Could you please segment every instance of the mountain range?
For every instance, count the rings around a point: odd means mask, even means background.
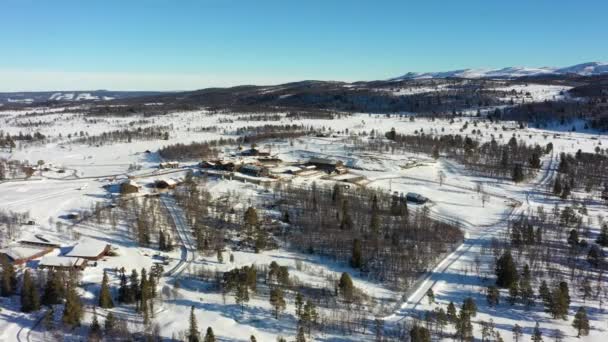
[[[402,80],[421,79],[444,78],[514,78],[530,76],[549,75],[575,75],[588,76],[599,75],[608,73],[608,63],[602,62],[589,62],[571,66],[558,68],[559,67],[541,67],[537,68],[523,67],[508,67],[497,69],[486,69],[482,68],[474,69],[466,69],[438,72],[428,72],[422,73],[414,72],[410,72],[398,77],[390,79],[396,81]]]

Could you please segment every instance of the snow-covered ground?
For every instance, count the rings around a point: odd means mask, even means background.
[[[165,270],[178,266],[193,271],[201,268],[224,271],[251,264],[268,265],[272,260],[289,268],[290,274],[309,284],[325,285],[345,271],[354,274],[355,285],[377,300],[393,303],[396,310],[385,317],[387,326],[410,318],[431,307],[424,298],[425,289],[432,287],[440,304],[461,303],[464,297],[474,296],[480,308],[478,319],[493,319],[505,340],[511,340],[510,328],[515,323],[521,324],[528,335],[537,319],[547,331],[558,328],[565,332],[567,340],[574,340],[575,333],[569,322],[555,322],[538,306],[528,310],[502,305],[495,309],[487,307],[481,291],[489,284],[473,272],[477,256],[481,256],[482,274],[494,273],[487,266],[492,255],[481,253],[493,238],[506,230],[507,219],[543,204],[548,209],[554,204],[533,190],[545,187],[556,167],[555,158],[558,152],[593,152],[597,147],[604,148],[607,136],[578,127],[576,132],[528,128],[515,130],[516,123],[492,123],[473,118],[459,118],[454,121],[354,113],[339,120],[303,119],[297,122],[285,117],[270,124],[296,124],[335,133],[335,137],[308,137],[262,143],[260,149],[269,149],[285,161],[296,162],[315,156],[339,159],[355,174],[365,176],[366,186],[391,191],[420,193],[431,199],[429,207],[436,218],[459,221],[466,237],[465,243],[439,265],[428,279],[421,281],[420,291],[407,292],[407,301],[399,304],[403,295],[379,283],[358,277],[349,266],[314,256],[297,253],[284,248],[260,253],[232,250],[225,251],[224,262],[219,264],[215,255],[185,254],[178,249],[168,254],[169,262]],[[236,114],[214,114],[204,111],[174,113],[155,117],[86,117],[76,113],[50,113],[40,116],[24,117],[24,113],[2,112],[3,130],[12,134],[40,132],[49,138],[49,142],[19,146],[12,151],[1,150],[0,157],[28,161],[35,165],[39,159],[66,172],[35,172],[31,179],[0,182],[0,209],[29,213],[36,225],[22,227],[22,237],[41,233],[60,240],[68,247],[83,237],[111,243],[118,255],[106,258],[83,272],[83,295],[88,306],[93,303],[103,271],[121,267],[141,269],[152,267],[158,250],[140,247],[131,239],[123,222],[114,228],[91,221],[74,225],[64,217],[67,213],[88,210],[97,203],[108,204],[117,196],[104,187],[132,175],[141,184],[150,184],[161,175],[157,167],[161,160],[156,150],[169,144],[232,138],[239,127],[268,125],[267,121],[234,120]],[[426,155],[398,152],[368,153],[356,150],[357,139],[366,139],[372,132],[381,137],[392,128],[403,134],[455,134],[472,135],[486,141],[493,138],[505,144],[513,135],[527,144],[554,145],[555,155],[545,158],[541,172],[530,183],[520,184],[472,176],[462,166],[445,159],[435,160]],[[261,341],[275,341],[277,336],[293,337],[297,331],[293,300],[289,300],[282,320],[274,320],[267,298],[253,296],[243,312],[230,295],[225,298],[200,280],[185,278],[180,281],[181,288],[156,306],[157,313],[154,318],[166,338],[187,328],[190,307],[194,305],[200,328],[213,327],[216,335],[226,340],[246,341],[252,333]],[[92,136],[129,127],[149,127],[154,125],[172,126],[169,140],[149,140],[91,146],[69,142],[83,131]],[[27,333],[39,316],[19,313],[16,298],[2,299],[0,317],[0,340],[13,341]],[[208,180],[207,188],[215,200],[229,193],[239,193],[243,202],[264,194],[266,188],[249,183],[212,178]],[[586,340],[601,342],[608,339],[608,313],[589,301],[585,304],[593,309],[591,334]],[[561,88],[522,87],[512,88],[518,93],[528,91],[535,100],[549,99],[559,95]],[[373,334],[346,336],[330,331],[314,337],[319,341],[374,340]],[[192,160],[184,163],[170,177],[182,177],[200,161]],[[331,182],[314,175],[293,180],[306,184]],[[159,287],[170,292],[176,274],[164,277]],[[590,217],[605,213],[606,209],[598,205],[588,207]],[[579,295],[573,293],[571,311],[582,303]],[[35,127],[14,124],[28,121],[45,123]],[[140,319],[128,310],[124,314],[133,315],[132,325],[140,324]],[[110,270],[111,283],[116,286],[119,278]],[[216,126],[212,132],[196,129]],[[234,262],[228,262],[228,254],[234,255]],[[234,151],[234,147],[225,147],[226,152]]]

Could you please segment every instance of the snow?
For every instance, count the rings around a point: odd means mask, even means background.
[[[357,144],[368,139],[373,128],[378,138],[393,127],[399,133],[452,134],[473,135],[472,130],[480,131],[475,137],[488,142],[493,137],[504,144],[514,135],[522,142],[544,145],[551,141],[556,152],[594,152],[596,147],[606,148],[606,135],[582,128],[582,123],[576,121],[577,132],[569,132],[563,127],[512,129],[517,123],[488,123],[475,118],[457,118],[454,122],[397,116],[355,114],[339,120],[304,119],[297,122],[307,127],[324,128],[336,138],[305,137],[264,143],[281,159],[291,163],[304,163],[311,157],[342,160],[352,173],[333,179],[342,180],[361,175],[369,180],[367,187],[403,193],[414,192],[429,198],[428,208],[435,219],[458,221],[466,236],[465,243],[436,266],[430,277],[420,281],[420,286],[406,294],[407,301],[401,302],[403,294],[360,276],[351,267],[321,257],[293,252],[287,246],[260,253],[229,249],[224,252],[224,260],[233,253],[235,261],[219,263],[215,256],[193,254],[185,264],[179,249],[167,253],[166,271],[175,268],[182,270],[181,289],[158,305],[154,321],[158,323],[165,338],[186,328],[190,307],[194,304],[201,331],[210,325],[223,340],[247,340],[252,333],[261,341],[274,341],[279,334],[292,340],[296,327],[293,300],[289,300],[282,320],[273,320],[267,298],[254,295],[242,314],[230,295],[225,300],[206,283],[186,276],[202,268],[224,271],[251,264],[262,266],[274,261],[289,268],[289,273],[305,284],[325,286],[342,272],[351,272],[356,286],[378,301],[388,303],[383,311],[387,326],[408,319],[436,306],[427,304],[424,295],[426,288],[432,287],[441,306],[451,301],[460,304],[465,296],[474,295],[481,310],[476,320],[492,318],[506,341],[511,340],[510,326],[518,322],[528,336],[536,320],[541,321],[545,332],[558,328],[567,333],[566,341],[575,340],[571,322],[551,321],[539,306],[526,310],[501,304],[495,309],[488,307],[481,292],[488,284],[492,255],[481,253],[494,237],[504,233],[509,218],[542,205],[548,210],[556,203],[530,191],[540,186],[553,159],[548,157],[543,160],[544,170],[530,183],[516,185],[504,180],[492,180],[473,175],[460,165],[442,158],[435,160],[426,155],[399,151],[369,152],[357,150]],[[28,212],[37,225],[19,227],[24,233],[17,239],[27,239],[38,233],[74,248],[66,256],[96,256],[110,243],[118,256],[105,258],[83,272],[83,284],[99,284],[105,269],[114,287],[119,283],[114,268],[148,269],[157,262],[158,250],[153,247],[141,247],[129,237],[128,225],[121,221],[116,228],[91,220],[80,223],[66,220],[63,215],[72,212],[82,213],[98,203],[105,205],[113,202],[117,194],[106,189],[129,179],[142,185],[151,184],[157,179],[182,177],[190,170],[195,170],[199,160],[181,162],[182,169],[158,171],[160,159],[155,151],[164,145],[235,137],[234,132],[240,127],[265,125],[269,122],[228,121],[235,114],[214,114],[204,111],[168,113],[140,126],[173,125],[170,141],[156,140],[89,146],[72,142],[65,136],[85,130],[91,135],[126,127],[146,118],[140,116],[121,118],[100,118],[94,125],[76,111],[67,114],[41,108],[36,111],[44,114],[40,119],[53,124],[40,127],[40,132],[51,137],[51,141],[38,145],[25,145],[12,151],[0,151],[0,157],[36,162],[41,159],[57,168],[65,167],[66,173],[50,172],[37,173],[30,179],[0,183],[0,208],[17,212]],[[213,176],[210,171],[206,186],[215,201],[237,196],[237,209],[264,198],[267,188],[255,184]],[[20,330],[33,325],[36,315],[20,314],[16,299],[1,299],[0,340],[14,341]],[[606,340],[608,314],[595,303],[582,303],[580,296],[572,291],[572,310],[583,304],[593,309],[591,335],[584,340],[598,342]],[[497,88],[501,91],[529,92],[535,101],[558,96],[563,87],[528,84]],[[312,170],[289,179],[295,184],[331,185],[333,181],[324,179],[325,173]],[[315,336],[315,340],[336,341],[367,341],[375,339],[371,334],[346,336],[330,331]],[[82,291],[88,306],[94,303],[98,286],[88,285]],[[597,203],[588,205],[589,216],[605,215],[606,209]],[[134,326],[141,324],[131,308],[121,308],[115,310],[129,316]],[[29,128],[13,126],[9,122],[3,129],[11,133],[32,132]],[[274,173],[300,170],[299,166],[288,165],[270,169]],[[476,256],[481,257],[483,277],[473,272]],[[159,287],[171,289],[175,276],[164,277]],[[60,256],[45,256],[45,262],[66,262]],[[23,112],[8,112],[9,119],[21,120]],[[194,128],[218,126],[215,132],[199,132]],[[283,117],[273,124],[295,123],[291,119]],[[235,152],[235,147],[226,147],[221,150],[226,155]],[[256,181],[258,177],[239,175],[243,180]],[[142,193],[154,193],[151,188],[143,185]],[[415,211],[423,207],[412,204],[410,208]],[[596,222],[591,225],[594,232],[599,228]],[[131,165],[139,165],[141,170],[130,169]]]
[[[81,266],[85,263],[84,259],[76,257],[54,256],[45,256],[39,261],[38,266],[47,267],[77,267]]]
[[[32,246],[20,244],[15,244],[17,245],[12,245],[7,247],[0,250],[0,252],[10,257],[12,260],[25,259],[29,258],[41,252],[45,252],[48,248]]]

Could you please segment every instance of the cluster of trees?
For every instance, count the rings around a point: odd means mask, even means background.
[[[99,146],[107,144],[118,143],[131,142],[134,140],[169,140],[169,132],[172,128],[169,126],[150,126],[148,127],[139,127],[136,129],[128,129],[105,132],[98,135],[90,136],[87,134],[71,140],[72,143],[85,144],[92,146]]]
[[[444,254],[456,246],[462,239],[462,233],[456,226],[434,220],[430,217],[426,208],[410,212],[404,198],[372,190],[355,188],[348,189],[337,184],[333,187],[318,187],[314,183],[311,188],[302,188],[291,186],[275,190],[279,208],[293,228],[282,234],[283,238],[293,246],[306,252],[327,256],[349,264],[371,278],[407,287],[420,273],[427,269]]]
[[[10,241],[16,238],[18,233],[17,229],[28,221],[29,217],[29,213],[19,213],[10,211],[0,208],[0,243],[4,246],[6,241]]]
[[[41,134],[40,132],[36,132],[32,134],[30,133],[22,134],[24,133],[20,132],[16,135],[11,135],[8,133],[0,130],[0,148],[7,148],[12,149],[16,147],[16,141],[24,141],[28,142],[39,141],[46,139],[45,135]]]
[[[560,153],[560,162],[558,168],[559,176],[556,178],[553,189],[554,194],[559,195],[563,198],[567,198],[572,190],[579,189],[591,193],[598,193],[608,201],[608,173],[604,171],[608,169],[608,156],[597,153],[588,153],[578,150],[574,155],[565,153]]]
[[[141,276],[134,268],[128,277],[125,269],[121,268],[119,272],[120,285],[118,291],[118,302],[126,304],[135,304],[137,312],[143,315],[144,324],[149,324],[151,315],[154,310],[154,300],[157,296],[156,286],[160,274],[152,271],[148,274],[145,268],[141,270]],[[109,290],[103,290],[108,288],[107,277],[104,273],[104,277],[100,293],[99,303],[101,307],[108,308],[113,307],[113,303]]]
[[[435,136],[422,133],[415,135],[402,135],[393,130],[386,133],[387,139],[394,141],[393,146],[385,145],[380,141],[370,141],[370,148],[379,150],[391,148],[404,149],[412,151],[426,153],[436,158],[443,156],[454,159],[481,175],[492,177],[506,177],[518,182],[535,173],[541,166],[540,158],[545,154],[551,152],[551,145],[543,148],[538,145],[529,145],[517,140],[514,136],[505,144],[500,144],[494,139],[483,143],[468,136],[454,135],[443,135]]]

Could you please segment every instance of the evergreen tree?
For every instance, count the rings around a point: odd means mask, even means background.
[[[523,331],[522,327],[517,324],[515,324],[512,329],[513,337],[513,341],[515,342],[519,342],[523,335]]]
[[[514,305],[516,304],[519,293],[519,288],[517,283],[513,283],[509,288],[509,296],[506,300],[510,303],[508,304]]]
[[[499,289],[495,286],[490,286],[489,288],[488,286],[486,297],[488,304],[490,307],[494,307],[498,305],[500,300],[500,294]]]
[[[569,234],[569,236],[567,240],[568,244],[569,244],[572,246],[578,246],[579,242],[579,240],[578,233],[576,229],[572,229]]]
[[[107,316],[106,314],[106,319],[104,323],[104,331],[107,336],[112,336],[116,327],[117,321],[116,323],[116,318],[112,312],[108,312]]]
[[[380,228],[380,222],[379,209],[377,196],[374,194],[372,201],[371,215],[370,224],[370,231],[374,239],[378,239],[379,238]]]
[[[350,210],[348,204],[348,202],[345,198],[342,202],[341,216],[340,229],[343,230],[352,230],[352,229],[354,225],[353,221],[350,215]]]
[[[104,270],[101,287],[99,295],[99,306],[102,308],[110,308],[114,307],[114,306],[111,293],[109,286],[109,282],[107,274],[105,270]]]
[[[82,318],[83,310],[81,300],[77,292],[75,284],[71,280],[67,286],[66,295],[66,300],[62,319],[64,323],[69,326],[79,326]]]
[[[602,228],[600,233],[597,238],[596,241],[599,245],[604,247],[608,247],[608,225],[604,224]]]
[[[187,337],[187,342],[199,342],[200,340],[200,334],[198,330],[198,325],[194,312],[194,306],[191,306],[190,321],[189,330],[188,328]]]
[[[573,326],[577,331],[577,337],[583,336],[587,336],[589,333],[590,328],[589,321],[587,315],[586,310],[584,307],[580,307],[576,313],[572,324]]]
[[[296,317],[301,318],[304,303],[303,300],[303,296],[298,292],[295,297],[295,311]]]
[[[426,293],[426,294],[429,304],[431,304],[435,302],[435,298],[434,291],[433,292],[432,288],[429,288]]]
[[[453,302],[451,302],[448,304],[447,311],[447,317],[450,322],[455,322],[457,318],[457,315],[456,308]]]
[[[59,271],[54,271],[50,270],[47,275],[47,280],[41,300],[42,304],[49,306],[59,304],[64,300],[65,296],[64,278],[64,274]]]
[[[242,282],[238,282],[236,285],[235,298],[235,302],[241,306],[241,310],[243,313],[245,303],[249,301],[248,285],[244,284],[240,283]]]
[[[567,182],[563,187],[562,194],[561,192],[560,198],[565,199],[566,199],[570,196],[571,192],[571,187]]]
[[[531,341],[536,342],[542,342],[543,340],[542,336],[542,332],[540,329],[539,324],[537,321],[536,324],[532,334]]]
[[[257,342],[257,340],[254,335],[251,335],[250,338],[250,342]]]
[[[512,177],[513,181],[517,183],[523,181],[524,179],[523,168],[521,164],[515,164],[515,165],[512,172]]]
[[[558,196],[561,194],[562,190],[561,180],[560,177],[556,177],[553,188],[553,193]]]
[[[338,286],[340,293],[347,302],[350,302],[353,298],[354,285],[350,276],[347,272],[342,273],[342,274],[338,284]]]
[[[204,342],[215,342],[216,340],[214,334],[214,333],[211,327],[208,327],[206,331],[206,336],[205,334]]]
[[[518,281],[518,274],[515,263],[513,259],[510,251],[505,251],[501,257],[497,260],[496,265],[496,273],[497,277],[496,281],[496,285],[502,288],[507,288],[511,287],[513,283]]]
[[[305,335],[304,330],[301,326],[298,330],[298,334],[297,334],[295,342],[306,342],[306,338]]]
[[[275,311],[275,317],[277,320],[281,311],[285,310],[286,304],[282,290],[277,287],[270,290],[270,298],[269,300]]]
[[[363,263],[362,260],[361,243],[359,239],[354,239],[353,241],[353,245],[351,261],[351,266],[354,268],[361,268]]]
[[[130,303],[130,297],[131,299],[130,291],[126,274],[126,270],[122,267],[120,270],[120,283],[118,293],[118,301],[121,303]]]
[[[21,294],[21,311],[26,312],[37,311],[40,307],[40,298],[38,292],[37,286],[33,281],[29,270],[26,269],[24,273],[23,278]]]
[[[14,295],[16,290],[17,282],[15,271],[13,264],[9,261],[8,257],[4,256],[0,256],[0,264],[2,268],[1,276],[0,292],[0,296],[4,297],[8,297]]]
[[[133,269],[130,276],[129,283],[128,299],[125,303],[133,303],[140,299],[140,285],[138,272],[134,269]]]
[[[101,341],[102,335],[102,330],[100,324],[99,324],[96,312],[94,307],[93,312],[93,316],[89,331],[89,341]]]
[[[468,315],[468,316],[475,317],[477,313],[477,307],[475,302],[473,298],[472,297],[468,297],[463,301],[462,310],[462,311]]]
[[[533,305],[534,301],[533,296],[534,298],[534,292],[531,285],[531,272],[529,266],[526,264],[520,278],[519,285],[519,292],[523,303],[527,306]]]
[[[431,338],[430,331],[424,327],[416,325],[414,325],[414,326],[410,331],[410,341],[413,342],[431,342]]]

